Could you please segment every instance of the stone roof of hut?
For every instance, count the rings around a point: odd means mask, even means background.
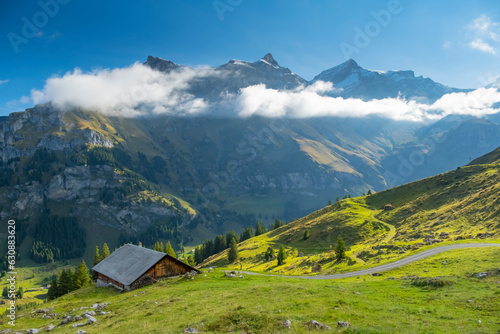
[[[115,251],[96,265],[92,269],[108,277],[125,285],[130,285],[159,261],[165,257],[169,257],[175,262],[180,262],[189,268],[196,271],[196,269],[164,253],[131,244],[126,244]]]

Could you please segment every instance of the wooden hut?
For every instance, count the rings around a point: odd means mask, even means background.
[[[198,270],[173,257],[164,253],[141,247],[130,244],[126,244],[112,253],[98,264],[92,268],[98,274],[97,283],[97,287],[102,287],[111,285],[121,290],[132,290],[142,286],[154,283],[157,279],[165,277],[178,276],[193,271],[199,272]]]

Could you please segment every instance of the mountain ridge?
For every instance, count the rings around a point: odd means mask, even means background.
[[[195,83],[196,88],[190,92],[214,99],[218,96],[215,92],[207,93],[208,86],[213,89],[215,85],[218,91],[226,91],[234,93],[243,88],[262,83],[268,88],[277,89],[293,89],[303,85],[308,86],[320,80],[333,83],[335,91],[329,93],[332,97],[359,98],[365,100],[403,97],[410,100],[415,100],[425,103],[432,103],[446,94],[458,92],[469,92],[473,89],[462,89],[449,87],[422,76],[416,77],[413,70],[400,70],[380,71],[363,69],[355,60],[351,59],[322,72],[309,81],[295,74],[287,68],[280,66],[269,52],[263,57],[255,62],[231,59],[228,63],[219,66],[211,67],[216,71],[225,71],[228,76],[223,81],[213,77]],[[183,66],[160,58],[150,56],[144,64],[150,67],[168,73]],[[275,77],[288,77],[284,82],[277,81]],[[226,84],[228,78],[234,81],[233,85]]]
[[[457,92],[468,92],[472,89],[464,89],[452,88],[433,81],[432,79],[421,76],[416,77],[413,70],[401,70],[379,71],[367,70],[358,65],[352,58],[345,62],[322,72],[312,79],[312,83],[320,80],[333,83],[334,87],[342,90],[339,92],[334,92],[331,96],[340,96],[346,98],[360,98],[365,100],[403,97],[407,99],[413,99],[421,102],[432,103],[441,97],[446,94]]]

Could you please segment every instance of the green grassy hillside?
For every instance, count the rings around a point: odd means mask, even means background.
[[[315,266],[315,272],[329,273],[347,271],[391,261],[437,244],[460,242],[467,239],[486,240],[499,240],[500,234],[500,161],[491,158],[492,154],[482,160],[491,163],[470,165],[449,172],[367,196],[344,199],[278,229],[245,241],[239,244],[240,261],[230,264],[227,260],[227,250],[206,260],[201,266],[222,266],[232,268],[243,268],[252,270],[296,274],[309,274]],[[286,247],[288,257],[284,265],[278,266],[276,260],[266,261],[264,255],[269,246],[276,250],[282,245]],[[347,259],[341,262],[335,260],[334,247],[338,236],[342,236],[348,246]],[[303,236],[305,229],[309,230],[310,236],[306,241]]]
[[[469,165],[485,164],[489,164],[494,163],[500,161],[500,148],[497,148],[497,149],[491,152],[472,161]]]
[[[312,319],[332,328],[332,333],[496,333],[500,328],[498,313],[500,309],[500,291],[497,274],[500,257],[500,248],[487,248],[449,251],[385,273],[381,276],[366,276],[337,280],[308,280],[293,278],[248,276],[231,278],[224,276],[222,271],[206,272],[192,279],[176,278],[163,280],[154,285],[130,292],[120,293],[114,289],[89,287],[71,293],[38,308],[49,308],[49,319],[44,319],[44,313],[34,313],[31,309],[19,311],[15,330],[34,328],[42,330],[51,324],[58,325],[62,320],[62,314],[77,315],[89,310],[81,307],[89,307],[96,303],[109,303],[105,315],[96,315],[97,323],[80,328],[90,333],[114,334],[119,333],[185,333],[188,327],[204,333],[309,333],[323,331],[307,325]],[[54,329],[55,333],[76,333],[77,329],[72,327],[78,320]],[[490,271],[491,275],[482,279],[471,277],[472,273]],[[352,326],[348,328],[337,327],[338,320],[347,322]],[[290,330],[283,324],[289,319],[291,323]]]

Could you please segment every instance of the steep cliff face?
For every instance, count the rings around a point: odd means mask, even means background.
[[[132,179],[116,171],[111,166],[74,166],[63,168],[56,174],[40,181],[34,181],[20,182],[10,187],[0,198],[1,211],[0,216],[3,219],[21,218],[26,219],[36,218],[37,214],[45,207],[50,206],[55,214],[76,216],[84,226],[90,222],[96,223],[116,229],[118,233],[137,235],[147,229],[153,222],[173,216],[178,215],[183,217],[182,221],[186,224],[194,217],[181,207],[177,207],[171,201],[159,196],[152,200],[143,201],[141,197],[134,193],[126,197],[121,196],[123,188],[122,184]]]
[[[7,119],[0,123],[0,155],[3,162],[7,162],[11,159],[32,155],[36,149],[43,148],[51,150],[68,152],[78,146],[83,144],[96,145],[107,147],[113,147],[113,140],[101,132],[86,126],[81,122],[76,123],[71,121],[71,117],[67,117],[69,112],[55,107],[50,104],[44,104],[26,110],[26,111],[11,114]]]
[[[184,205],[166,191],[162,191],[142,175],[134,172],[130,154],[122,148],[117,150],[123,141],[111,124],[110,120],[98,114],[74,110],[60,110],[48,104],[10,115],[0,123],[0,218],[5,219],[14,219],[25,225],[19,239],[26,234],[31,237],[25,240],[29,243],[39,237],[35,233],[43,212],[58,217],[77,217],[79,226],[86,232],[87,245],[92,247],[104,238],[111,245],[118,245],[120,235],[129,238],[143,235],[148,231],[154,235],[152,227],[157,225],[164,230],[177,231],[195,218],[195,211]],[[32,244],[26,244],[22,246],[24,256],[30,251]],[[182,235],[175,233],[174,243],[182,241]],[[94,232],[95,226],[102,226],[104,232]]]

